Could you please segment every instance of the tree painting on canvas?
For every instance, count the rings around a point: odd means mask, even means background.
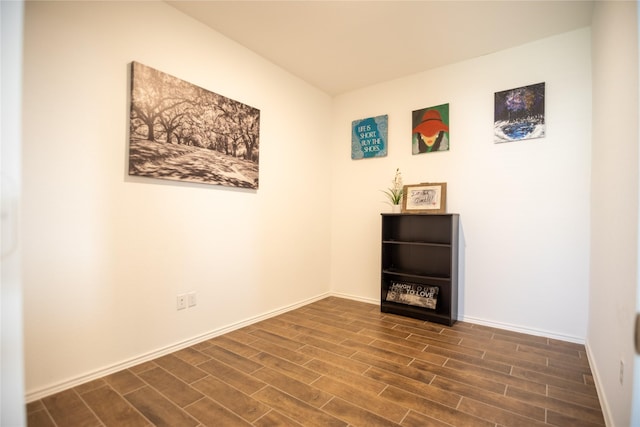
[[[545,136],[545,82],[495,93],[494,128],[494,141],[498,143],[528,139],[541,138]]]
[[[254,189],[258,189],[259,155],[259,132],[260,110],[207,90],[137,62],[132,62],[132,71],[129,150],[129,175]]]

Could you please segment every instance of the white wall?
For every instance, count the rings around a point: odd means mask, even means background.
[[[175,345],[325,294],[329,288],[330,154],[326,147],[331,98],[162,2],[28,2],[25,9],[24,100],[24,265],[26,381],[27,397],[31,400]],[[127,162],[129,62],[135,60],[261,110],[260,190],[252,191],[127,177]],[[176,312],[176,294],[196,290],[198,306]]]
[[[638,258],[638,68],[638,44],[636,2],[597,2],[594,11],[592,27],[593,77],[593,139],[592,198],[591,279],[587,346],[608,425],[613,426],[629,426],[630,422],[634,351],[633,346],[633,328],[636,298]],[[622,385],[619,381],[619,361],[624,360],[626,367]]]
[[[25,425],[23,344],[21,270],[21,249],[19,229],[19,219],[21,192],[21,105],[22,71],[22,41],[24,6],[22,1],[0,2],[1,58],[1,134],[2,227],[1,240],[1,273],[0,314],[1,318],[0,347],[0,425],[9,426],[21,426]]]
[[[583,29],[368,88],[337,97],[334,104],[331,281],[333,292],[379,301],[380,212],[390,211],[380,190],[388,187],[397,166],[401,169],[406,184],[425,182],[447,182],[447,210],[461,214],[463,267],[460,294],[460,315],[467,320],[583,342],[586,335],[589,259],[589,196],[591,149],[591,116],[590,29]],[[546,82],[546,114],[547,134],[545,138],[494,145],[492,132],[494,92],[540,82]],[[411,155],[411,111],[444,103],[450,104],[451,151],[417,155]],[[389,152],[388,157],[353,161],[350,157],[350,133],[352,120],[389,114]]]

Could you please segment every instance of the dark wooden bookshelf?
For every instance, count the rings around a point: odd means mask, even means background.
[[[451,326],[458,320],[458,258],[459,214],[382,214],[381,300],[381,311],[430,321]],[[438,288],[437,301],[435,309],[395,301],[387,300],[389,289],[395,283],[406,284],[418,289],[422,289],[434,286]]]

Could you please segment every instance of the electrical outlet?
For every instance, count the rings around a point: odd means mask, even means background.
[[[187,301],[188,307],[192,307],[196,306],[197,301],[196,300],[196,292],[194,291],[187,293]]]
[[[619,381],[621,385],[623,385],[624,373],[624,362],[621,358],[620,362],[619,371]]]
[[[187,298],[185,294],[179,294],[181,295],[177,295],[177,310],[187,309]]]

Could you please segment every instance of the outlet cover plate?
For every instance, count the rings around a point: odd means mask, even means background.
[[[187,298],[185,294],[179,294],[181,295],[177,295],[177,310],[182,310],[187,308]]]

